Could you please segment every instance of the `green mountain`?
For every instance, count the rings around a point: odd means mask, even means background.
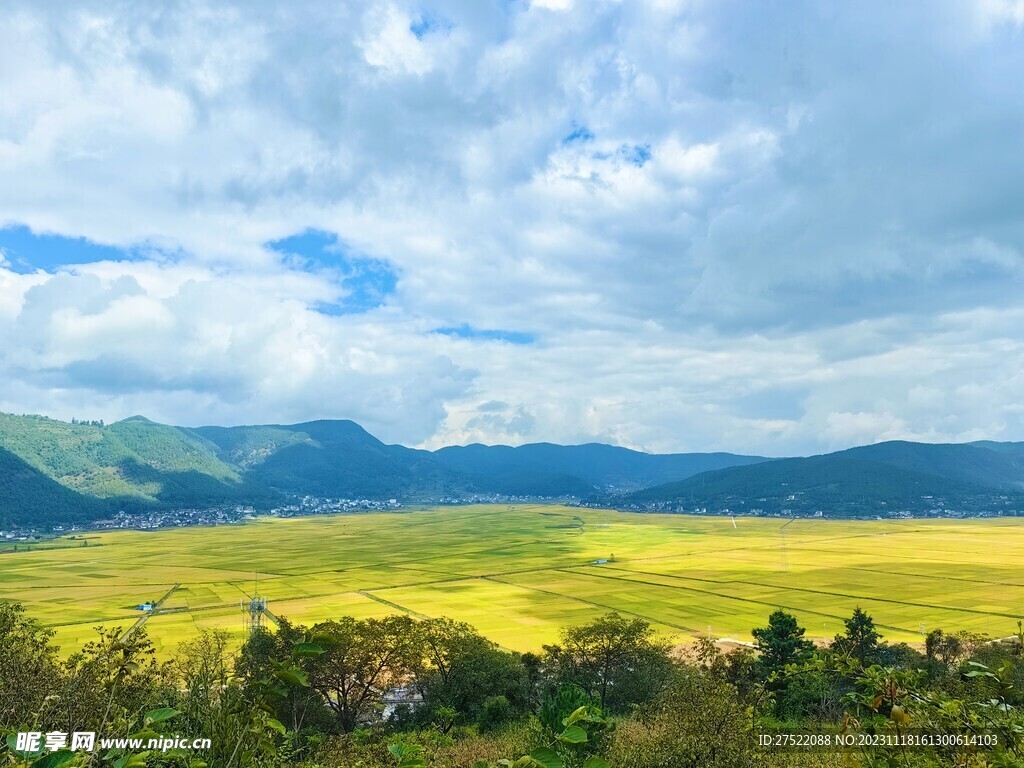
[[[979,485],[987,488],[1024,491],[1024,444],[1015,443],[931,444],[914,443],[905,441],[890,441],[882,443],[855,448],[840,452],[836,455],[867,459],[881,462],[897,468],[939,476],[952,480]]]
[[[812,457],[775,460],[755,465],[729,468],[700,474],[682,481],[648,488],[626,496],[622,503],[632,507],[741,512],[756,510],[768,514],[822,514],[829,517],[883,515],[901,511],[923,513],[944,510],[970,514],[1024,510],[1024,457],[1014,450],[995,449],[984,444],[944,445],[895,441]]]
[[[517,447],[476,445],[444,448],[431,453],[383,443],[352,421],[318,421],[301,424],[242,427],[203,427],[192,431],[218,447],[224,460],[244,469],[248,477],[274,488],[293,493],[318,495],[417,498],[489,493],[523,496],[591,496],[600,488],[634,489],[686,477],[707,469],[759,461],[765,459],[727,454],[652,455],[601,444],[566,446],[543,443]]]
[[[628,490],[686,477],[706,469],[763,460],[726,454],[687,454],[658,456],[597,444],[574,446],[540,444],[517,447],[473,445],[431,452],[383,443],[352,421],[317,421],[293,425],[182,428],[155,423],[139,416],[109,425],[63,422],[43,417],[0,415],[0,450],[5,451],[0,469],[0,527],[48,525],[107,517],[117,511],[214,506],[226,503],[246,503],[262,508],[285,496],[422,500],[489,494],[554,497],[587,497],[602,489]]]
[[[8,450],[0,448],[0,530],[15,527],[31,527],[46,528],[69,523],[84,522],[102,517],[106,509],[104,502],[69,489]]]
[[[104,518],[118,511],[199,508],[242,503],[265,508],[291,496],[416,500],[432,500],[490,494],[531,497],[574,497],[639,509],[760,511],[771,514],[875,515],[895,511],[961,510],[969,513],[1024,509],[1024,443],[945,445],[890,442],[807,458],[774,459],[718,453],[653,455],[601,444],[566,446],[543,443],[517,447],[472,445],[430,452],[384,443],[352,421],[316,421],[293,425],[181,428],[134,417],[110,425],[63,422],[43,417],[0,415],[0,527],[43,527]]]
[[[620,447],[596,443],[568,446],[546,443],[538,443],[512,447],[475,444],[442,448],[433,453],[437,460],[454,470],[472,476],[489,479],[493,482],[513,484],[522,483],[524,477],[542,479],[552,485],[563,484],[577,495],[581,493],[592,493],[594,488],[622,491],[636,489],[682,479],[706,471],[727,467],[762,462],[765,458],[724,453],[648,454]]]
[[[1024,460],[1024,442],[1006,442],[984,441],[976,441],[968,444],[977,447],[981,447],[1014,456],[1019,460]]]
[[[137,416],[108,426],[68,423],[43,417],[0,414],[0,446],[7,460],[0,467],[0,527],[101,518],[119,510],[135,511],[156,508],[209,506],[226,503],[268,504],[275,496],[268,488],[245,477],[218,457],[214,446],[186,430],[154,423]]]
[[[294,425],[248,426],[240,427],[202,427],[192,431],[218,448],[222,457],[245,471],[246,477],[267,486],[290,493],[325,497],[370,498],[438,496],[472,492],[481,490],[472,480],[450,470],[437,462],[429,452],[419,451],[396,445],[386,445],[351,420],[317,421]]]

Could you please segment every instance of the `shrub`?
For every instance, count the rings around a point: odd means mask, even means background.
[[[620,722],[616,727],[607,760],[617,768],[753,768],[762,764],[752,753],[753,740],[749,717],[733,686],[716,677],[693,668],[682,668],[671,687],[637,717]]]

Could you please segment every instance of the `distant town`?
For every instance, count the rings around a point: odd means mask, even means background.
[[[131,530],[154,530],[179,527],[229,525],[264,517],[282,518],[351,513],[400,511],[409,508],[396,498],[378,499],[328,498],[304,496],[284,505],[262,510],[250,505],[223,505],[206,508],[187,508],[155,510],[131,513],[120,511],[110,518],[80,524],[58,525],[48,528],[23,528],[0,530],[0,542],[29,542],[55,534],[65,535],[114,529]],[[436,504],[449,506],[475,504],[551,503],[566,500],[547,497],[480,494],[469,496],[445,496],[418,500],[416,505]],[[577,500],[569,499],[569,505],[580,504]]]
[[[306,496],[291,503],[263,511],[248,505],[229,505],[206,508],[187,508],[130,513],[121,511],[110,518],[76,525],[55,526],[50,529],[21,529],[0,531],[0,541],[30,541],[51,533],[72,534],[88,531],[116,529],[151,530],[176,527],[229,525],[261,517],[285,518],[311,515],[369,511],[387,511],[400,509],[403,505],[393,498],[384,500],[370,499],[335,499]]]
[[[775,509],[749,505],[743,500],[736,500],[735,508],[727,506],[713,507],[669,501],[628,502],[607,497],[587,499],[560,497],[492,494],[476,494],[467,496],[444,496],[418,499],[413,503],[401,501],[397,498],[378,499],[360,498],[324,498],[309,495],[293,499],[290,503],[263,510],[250,505],[224,505],[205,508],[186,508],[129,513],[122,511],[107,519],[72,525],[58,525],[51,528],[20,528],[0,531],[0,543],[30,542],[54,534],[65,535],[112,529],[135,530],[154,530],[178,527],[230,525],[263,517],[286,518],[318,515],[405,511],[425,505],[453,506],[475,504],[559,503],[572,507],[596,509],[612,508],[633,512],[746,517],[799,518],[825,518],[825,511],[800,504]],[[863,519],[906,519],[936,517],[955,518],[1015,516],[1024,515],[1019,496],[991,495],[977,509],[955,510],[944,498],[929,496],[920,497],[926,508],[912,509],[891,509],[882,501],[873,515],[858,515]],[[799,493],[788,499],[797,502]]]
[[[813,498],[802,498],[803,494],[798,492],[783,499],[758,498],[749,503],[744,499],[734,498],[725,503],[709,506],[672,500],[616,503],[610,506],[624,511],[680,514],[794,518],[851,517],[866,519],[904,519],[937,517],[952,518],[971,518],[1017,516],[1024,514],[1024,507],[1020,495],[994,494],[977,494],[967,499],[971,504],[965,506],[963,497],[948,499],[931,495],[920,495],[914,508],[896,508],[881,500],[875,500],[866,513],[864,503],[852,504],[837,504],[828,508],[828,516],[825,509],[817,508],[821,502]],[[600,508],[609,506],[606,499],[603,504],[586,501],[577,502],[578,506]]]

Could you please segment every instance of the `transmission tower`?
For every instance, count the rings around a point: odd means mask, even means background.
[[[253,635],[260,631],[264,625],[264,621],[267,611],[268,597],[259,595],[258,586],[258,572],[254,580],[254,594],[247,600],[244,599],[240,601],[240,608],[244,616],[244,625],[246,630],[249,635]]]

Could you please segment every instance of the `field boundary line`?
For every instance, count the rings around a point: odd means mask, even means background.
[[[400,567],[418,563],[425,563],[449,560],[454,557],[492,553],[500,553],[510,550],[540,544],[550,544],[562,542],[565,537],[536,539],[508,544],[499,547],[489,546],[484,548],[461,551],[451,551],[427,557],[420,557],[401,560],[383,560],[379,562],[367,563],[344,568],[333,568],[283,573],[284,577],[314,576],[319,574],[340,573],[345,573],[357,570],[367,570]]]
[[[19,587],[19,591],[37,589],[75,589],[77,590],[95,588],[103,588],[107,585],[99,584],[79,584],[34,585]],[[160,586],[167,586],[168,582],[165,581],[161,582],[134,582],[131,584],[132,590],[135,587]],[[226,583],[224,582],[207,582],[210,583]]]
[[[557,565],[550,565],[495,572],[489,572],[466,575],[461,575],[413,583],[394,585],[387,585],[376,587],[364,587],[365,590],[376,592],[422,586],[429,586],[460,581],[469,581],[522,574],[560,571],[568,568],[585,567],[588,563],[572,563]],[[309,595],[309,597],[336,595],[336,591],[319,595]]]
[[[418,612],[396,603],[392,602],[363,590],[358,590],[355,593],[381,604],[388,606],[406,614],[420,619],[427,620],[434,618],[432,616]]]
[[[737,597],[681,585],[664,584],[638,579],[628,579],[614,576],[559,569],[565,573],[585,577],[609,579],[625,583],[631,583],[668,589],[676,589],[695,592],[725,600],[735,600],[753,604],[786,609],[797,612],[836,619],[841,622],[846,620],[843,616],[797,606],[742,597]],[[864,598],[836,593],[827,593],[823,592],[819,594],[871,601],[881,600],[899,605],[930,608],[957,613],[960,609],[947,608],[940,606],[926,606],[919,604],[905,603],[877,598]],[[915,635],[920,634],[919,631],[910,628],[876,622],[876,626]],[[1018,618],[1001,614],[987,614],[983,612],[976,612],[980,615]],[[772,586],[774,585],[752,584],[756,586]]]
[[[96,618],[77,621],[50,623],[40,622],[41,626],[48,628],[53,628],[68,627],[82,625],[90,625],[94,626],[98,624],[104,624],[122,621],[124,619],[130,619],[132,616],[117,616],[109,618]],[[5,598],[0,598],[0,602],[6,600]],[[137,623],[138,619],[135,619],[132,623]]]
[[[212,565],[204,565],[190,564],[179,567],[185,568],[196,569],[208,571],[231,571],[235,573],[245,575],[246,571],[236,568],[225,568]],[[132,563],[137,562],[148,562],[154,560],[160,561],[166,559],[164,555],[157,554],[145,555],[131,561]],[[239,577],[234,576],[228,579],[222,579],[211,581],[191,581],[188,583],[197,584],[222,583],[226,581],[238,580]],[[296,574],[283,574],[271,571],[261,572],[260,574],[273,579]],[[159,567],[174,569],[176,566],[171,565],[161,565]],[[178,554],[176,551],[168,554]]]
[[[181,583],[175,583],[153,606],[151,610],[146,612],[127,630],[120,636],[119,641],[123,642],[133,635],[137,630],[143,626],[150,617],[158,612],[161,605],[180,588]]]
[[[582,603],[608,611],[631,616],[662,625],[692,633],[698,634],[701,632],[694,628],[660,619],[636,612],[618,608],[586,599],[516,583],[504,581],[499,578],[481,577],[482,579],[503,585],[536,592]]]
[[[875,602],[881,602],[899,605],[925,608],[933,610],[952,611],[992,617],[1009,618],[1018,620],[1024,618],[1024,616],[967,608],[959,608],[933,604],[899,600],[882,597],[876,597],[792,586],[783,586],[761,582],[740,579],[723,582],[695,577],[678,576],[639,571],[632,571],[620,568],[609,568],[621,573],[638,573],[644,575],[672,579],[685,579],[710,584],[739,584],[820,595],[833,596]],[[621,581],[638,581],[624,578]],[[681,589],[691,589],[680,584]],[[723,597],[732,597],[729,595],[719,595]],[[662,585],[670,588],[674,585]]]
[[[861,571],[869,573],[882,573],[888,575],[912,576],[917,578],[964,582],[970,584],[978,584],[982,585],[1004,587],[1008,586],[1024,588],[1024,582],[992,581],[981,579],[972,579],[964,577],[960,577],[939,575],[933,575],[918,573],[907,573],[890,571],[874,568],[869,568],[858,566],[847,566],[846,569],[851,570]]]
[[[845,620],[842,616],[811,609],[796,607],[779,603],[731,596],[696,588],[679,585],[661,584],[654,582],[635,579],[627,579],[615,576],[592,573],[583,573],[566,569],[559,569],[560,572],[585,578],[599,578],[616,581],[626,584],[636,584],[657,587],[670,590],[675,589],[684,590],[725,600],[734,600],[757,605],[763,605],[772,608],[784,608],[802,613],[825,617],[841,621]],[[876,623],[876,626],[904,632],[913,631],[899,626]]]
[[[765,543],[691,551],[664,555],[654,555],[643,557],[623,557],[622,562],[641,562],[708,555],[731,553],[740,553],[750,551],[768,551],[777,550],[777,543]],[[816,543],[843,541],[847,539],[876,537],[890,534],[889,532],[883,533],[863,533],[824,537],[808,541],[796,539],[791,548],[798,549],[811,547]],[[918,528],[906,531],[897,531],[890,535],[900,535],[917,532]]]

